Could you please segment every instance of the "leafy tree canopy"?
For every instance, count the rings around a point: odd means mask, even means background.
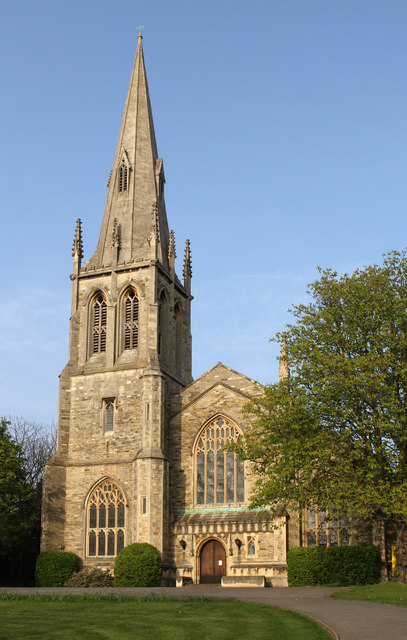
[[[290,510],[310,502],[327,507],[331,513],[357,514],[369,520],[402,524],[405,529],[407,518],[407,252],[385,254],[383,264],[356,270],[353,274],[341,276],[331,270],[320,270],[320,278],[308,287],[313,300],[310,304],[295,306],[292,311],[295,321],[274,338],[283,344],[283,367],[289,375],[265,388],[264,396],[251,402],[247,409],[253,416],[253,425],[237,445],[239,456],[252,461],[259,478],[252,499],[252,507],[267,506],[275,516],[280,514],[282,505]]]
[[[0,556],[6,554],[30,527],[30,520],[32,508],[32,489],[27,481],[25,463],[20,446],[15,443],[8,432],[8,423],[1,419],[0,424]]]

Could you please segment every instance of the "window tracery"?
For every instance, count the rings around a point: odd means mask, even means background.
[[[104,479],[94,488],[88,500],[87,513],[87,556],[115,556],[124,546],[125,508],[125,499],[123,493],[116,483],[109,479]]]
[[[238,459],[235,452],[225,450],[226,446],[237,441],[240,432],[234,423],[219,415],[203,429],[197,440],[195,451],[196,485],[196,503],[201,504],[210,504],[239,503],[244,502],[244,466],[242,461]]]
[[[306,510],[305,537],[305,542],[307,547],[320,546],[349,546],[350,542],[350,521],[348,517],[342,516],[338,518],[330,518],[329,514],[324,507],[317,507],[310,504]]]

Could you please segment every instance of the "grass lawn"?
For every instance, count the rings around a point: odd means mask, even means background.
[[[372,585],[353,587],[344,591],[334,593],[329,597],[341,599],[369,601],[389,604],[407,607],[407,583],[390,582],[388,583],[384,583]]]
[[[247,637],[253,640],[326,640],[332,637],[313,621],[298,614],[266,606],[241,602],[232,602],[216,600],[180,600],[149,598],[49,596],[34,596],[11,599],[10,594],[0,594],[0,639],[5,640],[79,640],[83,638],[87,640],[135,640],[139,639],[158,640],[190,640],[195,637],[204,640],[234,640]]]

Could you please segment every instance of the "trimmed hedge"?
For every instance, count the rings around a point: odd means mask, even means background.
[[[134,543],[121,550],[117,556],[114,567],[114,586],[119,587],[158,587],[160,584],[162,571],[160,554],[155,547],[147,543]]]
[[[360,545],[362,546],[339,547],[325,547],[297,548],[289,550],[287,555],[288,586],[338,585],[342,586],[371,584],[377,582],[380,578],[380,554],[379,549],[372,545]]]
[[[40,587],[59,587],[64,586],[65,582],[78,570],[78,558],[74,553],[59,551],[60,552],[48,551],[39,554],[36,561],[35,574],[36,585]]]

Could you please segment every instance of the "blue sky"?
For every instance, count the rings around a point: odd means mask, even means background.
[[[381,260],[382,253],[406,246],[407,89],[407,5],[406,1],[344,0],[208,0],[202,4],[189,1],[17,0],[3,5],[0,29],[2,116],[0,120],[2,217],[0,348],[0,412],[48,422],[57,417],[58,375],[67,361],[70,296],[71,250],[76,218],[83,220],[85,260],[95,251],[106,195],[106,184],[112,163],[137,41],[137,25],[144,24],[144,50],[159,153],[165,160],[168,224],[175,230],[180,273],[185,237],[191,238],[193,266],[193,370],[195,378],[219,361],[263,383],[276,381],[278,346],[267,341],[290,320],[289,307],[307,300],[306,285],[317,277],[316,265],[344,272]]]

